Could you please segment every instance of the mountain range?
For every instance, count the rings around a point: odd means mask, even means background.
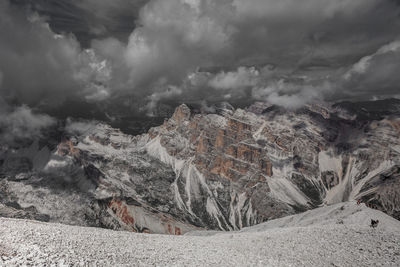
[[[390,99],[371,102],[313,103],[299,109],[291,110],[259,101],[244,109],[236,109],[228,103],[217,104],[206,112],[184,104],[178,106],[172,116],[161,125],[138,135],[131,135],[101,122],[69,119],[44,132],[39,140],[21,140],[16,144],[3,144],[0,148],[0,216],[140,232],[180,235],[195,230],[235,230],[320,207],[348,201],[357,201],[371,208],[380,210],[400,220],[400,100]]]

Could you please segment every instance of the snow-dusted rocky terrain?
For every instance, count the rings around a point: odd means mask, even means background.
[[[296,215],[270,221],[253,227],[245,228],[238,232],[217,232],[199,231],[180,236],[139,234],[95,228],[90,228],[32,221],[0,218],[0,266],[27,265],[65,265],[89,265],[108,266],[125,264],[131,266],[293,266],[398,266],[400,262],[400,222],[379,211],[351,202],[319,208]],[[371,219],[379,219],[380,224],[374,229],[368,226]]]
[[[203,229],[224,230],[237,230],[273,219],[301,212],[324,205],[359,199],[369,206],[383,211],[396,218],[400,218],[400,103],[395,102],[394,109],[383,113],[369,112],[364,108],[357,110],[322,103],[310,105],[298,110],[287,110],[265,103],[256,103],[246,109],[235,109],[227,103],[216,106],[213,113],[199,112],[184,105],[179,106],[171,118],[166,120],[163,125],[150,129],[146,134],[132,136],[104,124],[70,121],[51,138],[28,142],[20,147],[0,146],[0,216],[31,219],[85,226],[98,226],[107,228],[149,233],[163,233],[179,235],[190,231]]]

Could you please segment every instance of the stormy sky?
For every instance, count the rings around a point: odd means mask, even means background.
[[[206,105],[224,101],[239,105],[260,100],[295,109],[313,101],[367,100],[400,97],[400,1],[394,0],[163,0],[0,0],[0,122],[2,128],[18,128],[18,122],[34,121],[33,130],[54,123],[52,116],[59,114],[70,116],[97,117],[100,113],[110,119],[128,113],[133,116],[157,116],[163,113],[163,108],[185,102]],[[37,121],[31,118],[41,116]]]

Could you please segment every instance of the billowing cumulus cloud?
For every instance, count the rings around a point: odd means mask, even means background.
[[[384,45],[392,42],[400,33],[399,8],[394,1],[366,0],[348,0],[340,1],[318,0],[293,1],[252,0],[248,1],[230,0],[219,1],[193,0],[153,0],[144,6],[139,13],[138,28],[133,31],[126,45],[114,39],[99,40],[94,43],[95,50],[113,63],[119,74],[114,78],[115,88],[132,92],[139,99],[147,98],[151,101],[150,106],[154,106],[154,94],[157,101],[162,101],[163,91],[167,96],[171,86],[180,87],[180,100],[189,99],[198,94],[202,101],[210,96],[219,95],[216,99],[229,99],[236,102],[238,97],[253,97],[258,99],[262,94],[266,100],[287,105],[299,105],[317,98],[338,98],[347,95],[353,97],[367,97],[369,88],[359,89],[364,92],[351,94],[346,91],[354,91],[349,82],[342,81],[342,74],[361,58],[374,52]],[[207,70],[218,67],[221,71],[198,74],[198,68]],[[267,76],[259,73],[259,69],[274,66]],[[197,80],[196,84],[188,82],[194,75]],[[388,95],[387,87],[382,86],[382,93]],[[375,77],[378,81],[381,73],[375,72]],[[211,93],[202,96],[197,91]],[[373,84],[369,82],[365,86]]]
[[[12,144],[18,140],[26,140],[24,139],[32,140],[41,137],[41,131],[55,124],[56,120],[47,115],[34,113],[29,107],[25,106],[12,107],[8,105],[0,98],[0,143],[7,144]]]
[[[110,39],[94,42],[94,46],[100,54],[111,56],[111,60],[118,65],[123,66],[121,71],[127,72],[126,87],[131,88],[146,87],[146,91],[150,87],[159,87],[160,83],[164,83],[168,89],[168,83],[178,84],[191,72],[204,65],[219,64],[217,58],[223,56],[225,49],[229,49],[230,37],[234,30],[227,21],[229,17],[233,15],[233,8],[229,0],[210,2],[206,5],[198,1],[167,0],[169,1],[151,1],[140,11],[139,18],[140,27],[134,30],[130,36],[127,45],[120,45],[116,40]],[[118,47],[122,49],[118,52]]]
[[[400,76],[397,74],[400,69],[400,42],[398,39],[379,48],[375,53],[366,56],[362,58],[351,67],[343,76],[344,80],[343,86],[349,89],[342,92],[346,97],[350,97],[359,95],[363,97],[373,96],[375,98],[380,98],[389,97],[397,94],[398,96],[400,89]]]
[[[44,20],[35,13],[29,13],[23,12],[10,5],[7,1],[1,1],[0,6],[0,69],[2,73],[3,80],[0,90],[0,96],[7,100],[35,106],[40,105],[56,105],[62,102],[66,97],[78,97],[99,98],[98,94],[106,91],[107,76],[108,70],[105,62],[98,61],[90,50],[82,50],[76,39],[71,35],[55,35]]]
[[[274,80],[270,82],[266,85],[253,88],[252,93],[252,98],[263,101],[268,101],[269,103],[281,106],[288,108],[298,108],[310,102],[323,99],[323,95],[327,92],[332,89],[332,87],[329,81],[319,82],[315,84],[309,83],[306,81],[289,81],[282,79],[278,80]]]
[[[239,89],[245,87],[251,87],[256,85],[260,74],[258,70],[257,71],[254,67],[250,68],[240,67],[235,71],[224,72],[219,73],[208,82],[210,86],[216,89]]]
[[[152,94],[148,97],[146,99],[147,102],[146,106],[141,109],[146,111],[147,115],[151,116],[155,116],[154,111],[161,100],[169,100],[178,98],[179,99],[183,91],[182,89],[174,86],[170,86],[165,90],[160,90],[160,92],[156,92]]]
[[[93,122],[83,121],[76,121],[70,118],[69,118],[66,120],[65,131],[68,133],[72,135],[81,135],[86,133],[95,127],[97,125]]]

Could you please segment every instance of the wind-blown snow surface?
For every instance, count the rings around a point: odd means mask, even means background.
[[[270,221],[253,227],[246,228],[239,232],[196,232],[181,236],[151,235],[112,231],[103,229],[79,227],[12,219],[0,219],[0,265],[10,265],[31,264],[35,265],[58,264],[121,265],[146,266],[150,265],[163,266],[208,266],[212,265],[225,266],[397,266],[400,262],[400,222],[378,211],[353,203],[342,203],[313,210],[300,214]],[[373,229],[368,226],[370,219],[380,219],[378,229]]]

